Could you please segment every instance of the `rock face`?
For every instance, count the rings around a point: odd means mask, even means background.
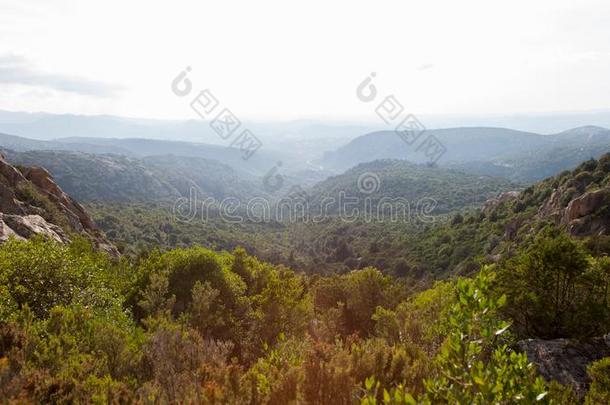
[[[68,234],[75,232],[83,235],[91,240],[98,249],[105,251],[114,256],[118,256],[117,250],[108,242],[81,205],[62,191],[45,169],[38,167],[24,168],[20,170],[6,162],[4,158],[0,153],[0,243],[6,241],[9,237],[26,238],[41,234],[62,243],[70,242]]]
[[[571,385],[575,393],[582,398],[587,391],[590,381],[587,374],[587,366],[591,363],[605,357],[610,356],[610,334],[603,338],[596,338],[580,341],[565,339],[543,340],[537,339],[530,339],[522,341],[517,344],[519,350],[526,353],[529,360],[535,364],[539,373],[547,380],[555,380],[565,385]]]
[[[45,219],[39,215],[28,215],[24,216],[12,215],[8,215],[0,213],[0,241],[5,241],[11,236],[19,238],[28,238],[38,234],[43,234],[59,242],[64,243],[69,242],[69,240],[63,231],[59,226],[49,223]]]
[[[566,225],[571,234],[578,236],[589,234],[608,234],[608,220],[602,215],[595,215],[610,203],[610,189],[606,189],[588,192],[577,198],[570,201],[564,212],[562,223]]]
[[[541,207],[538,212],[538,218],[546,218],[551,220],[557,225],[565,227],[571,235],[575,236],[602,235],[606,235],[610,234],[610,212],[606,209],[610,204],[610,188],[605,187],[598,190],[585,192],[570,200],[566,207],[562,203],[562,195],[567,191],[561,188],[554,191]]]

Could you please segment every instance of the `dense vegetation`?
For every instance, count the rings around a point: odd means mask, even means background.
[[[346,222],[333,216],[317,224],[273,222],[229,224],[214,216],[208,221],[176,221],[167,205],[152,202],[126,205],[90,204],[96,220],[124,253],[121,259],[112,259],[72,234],[73,243],[65,245],[41,238],[8,241],[0,245],[0,395],[8,403],[188,403],[313,404],[562,403],[606,403],[610,395],[608,358],[588,365],[592,383],[587,397],[578,399],[571,389],[542,379],[516,344],[523,339],[585,339],[610,333],[610,240],[596,231],[610,220],[607,200],[601,192],[594,211],[572,223],[562,222],[573,198],[607,189],[610,183],[610,154],[523,190],[487,203],[482,210],[465,209],[418,223]],[[20,197],[35,200],[43,207],[40,196],[19,189]]]
[[[323,276],[298,274],[285,267],[264,263],[237,248],[233,253],[215,252],[199,247],[151,253],[134,260],[112,261],[80,239],[67,246],[39,238],[28,241],[11,240],[0,246],[0,317],[0,392],[7,401],[55,403],[67,402],[226,403],[414,403],[524,403],[562,401],[571,396],[569,390],[539,379],[523,354],[512,351],[515,338],[545,335],[572,337],[607,332],[610,310],[608,305],[609,261],[588,256],[580,244],[560,233],[541,232],[535,239],[542,249],[521,249],[513,263],[486,268],[475,278],[438,282],[430,289],[414,293],[406,282],[390,277],[371,267],[341,275]],[[575,257],[580,267],[572,278],[559,277],[569,293],[563,301],[574,316],[531,330],[524,326],[523,319],[553,319],[554,306],[543,304],[551,296],[537,285],[519,291],[528,279],[536,279],[541,271],[561,269],[564,257]],[[603,362],[590,368],[595,382],[588,402],[609,396]],[[518,308],[528,299],[538,303],[522,315]],[[513,266],[518,266],[520,277],[503,277],[514,273]]]
[[[433,199],[435,204],[433,214],[437,215],[460,209],[476,207],[500,192],[518,189],[519,186],[501,178],[468,174],[458,171],[444,169],[423,164],[418,165],[402,160],[385,159],[360,164],[340,175],[331,177],[318,184],[309,191],[312,201],[312,206],[317,208],[322,206],[325,199],[333,198],[339,202],[341,192],[348,198],[357,198],[359,210],[365,210],[365,200],[370,198],[371,206],[375,210],[384,200],[400,198],[408,201],[413,212],[417,210],[422,199]],[[330,214],[339,213],[338,203],[330,206],[326,212]],[[372,184],[365,184],[368,176],[375,176],[368,179]]]
[[[61,188],[70,195],[82,202],[98,201],[113,202],[129,202],[172,201],[181,196],[188,196],[191,188],[195,187],[203,195],[221,199],[228,197],[246,199],[261,194],[258,184],[242,174],[238,174],[229,166],[214,160],[195,157],[178,157],[171,155],[137,158],[114,154],[94,154],[78,152],[56,151],[30,151],[17,153],[9,151],[3,151],[9,161],[19,165],[45,167],[52,175]]]
[[[472,275],[484,264],[494,263],[501,255],[510,255],[514,246],[524,242],[531,231],[556,224],[551,212],[540,212],[556,191],[556,209],[565,208],[572,199],[586,192],[608,187],[610,183],[610,155],[605,155],[597,161],[588,160],[572,171],[567,171],[527,188],[516,197],[493,204],[483,210],[462,210],[456,213],[439,215],[434,211],[407,221],[367,221],[360,219],[348,222],[332,215],[316,224],[298,222],[292,223],[273,221],[266,223],[245,222],[238,224],[228,224],[213,215],[202,221],[199,214],[190,222],[176,220],[169,205],[155,203],[123,205],[103,203],[89,204],[87,208],[106,234],[125,252],[137,254],[154,247],[173,248],[198,244],[214,249],[232,249],[240,245],[250,253],[270,262],[283,264],[308,273],[343,273],[351,269],[375,266],[387,274],[418,279],[444,277],[450,274]],[[586,238],[585,247],[597,255],[610,252],[610,238],[594,233]],[[472,193],[454,193],[454,199],[461,199],[459,204],[467,204],[482,187],[471,188]],[[601,207],[596,214],[601,221],[608,220],[609,209]],[[485,196],[495,190],[501,191],[502,187],[495,188],[490,180]],[[375,165],[394,165],[390,162],[374,162]],[[450,184],[443,182],[442,187],[453,190]],[[349,187],[355,188],[357,175]],[[339,180],[331,179],[326,183],[331,184]]]

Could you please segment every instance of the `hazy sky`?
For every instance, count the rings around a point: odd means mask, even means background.
[[[221,102],[241,118],[314,118],[374,120],[374,106],[356,99],[355,88],[370,72],[376,72],[375,85],[382,96],[393,94],[411,112],[419,114],[475,113],[479,114],[607,109],[610,105],[610,2],[606,0],[448,1],[286,1],[96,1],[0,0],[0,109],[64,113],[109,114],[157,118],[195,118],[186,101],[170,91],[171,80],[187,66],[192,66],[191,78],[195,90],[209,88]]]

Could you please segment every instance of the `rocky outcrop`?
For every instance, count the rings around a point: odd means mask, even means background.
[[[24,168],[20,170],[8,163],[0,153],[0,244],[10,237],[27,238],[40,234],[63,243],[69,242],[69,233],[75,233],[82,234],[91,240],[98,249],[105,251],[114,256],[118,256],[117,250],[108,242],[81,205],[61,190],[53,180],[51,175],[44,169],[39,167]]]
[[[49,223],[39,215],[28,215],[24,216],[0,214],[0,241],[5,241],[10,236],[15,236],[19,238],[28,238],[38,234],[43,234],[59,242],[64,243],[69,242],[69,238],[65,234],[63,230],[59,226]]]
[[[610,200],[610,190],[605,189],[585,193],[581,196],[570,201],[565,211],[564,222],[568,223],[575,219],[583,217],[594,213]]]
[[[36,186],[42,192],[65,211],[71,226],[78,230],[98,231],[97,227],[86,212],[84,208],[60,189],[58,185],[53,181],[51,175],[46,169],[39,167],[32,167],[24,169],[24,176]]]
[[[562,224],[566,225],[570,233],[576,236],[580,236],[594,234],[609,234],[610,219],[605,216],[602,212],[603,208],[607,206],[610,202],[610,189],[605,188],[599,190],[588,192],[570,201],[563,214],[562,220]]]
[[[550,219],[557,225],[565,227],[572,236],[586,236],[595,234],[602,235],[606,235],[610,234],[610,213],[604,212],[604,208],[610,205],[610,188],[603,188],[598,190],[585,192],[570,200],[566,207],[563,196],[568,192],[564,187],[553,191],[550,197],[544,203],[538,211],[537,215],[538,219]]]
[[[538,211],[538,218],[548,218],[555,222],[555,223],[559,223],[563,217],[563,208],[561,205],[561,201],[562,193],[558,190],[554,190],[551,195],[541,206]]]
[[[502,192],[499,196],[495,198],[489,199],[485,202],[481,210],[486,213],[491,211],[503,203],[519,197],[520,193],[519,191],[510,191],[506,192]]]
[[[530,339],[521,341],[517,344],[518,350],[526,353],[530,361],[535,364],[539,373],[548,381],[555,380],[562,384],[572,386],[575,393],[582,398],[588,389],[590,381],[587,372],[587,366],[593,362],[610,355],[610,334],[603,338],[596,338],[580,341],[568,339],[558,339],[550,340]]]

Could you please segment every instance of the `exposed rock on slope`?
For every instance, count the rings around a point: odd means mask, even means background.
[[[500,194],[498,197],[489,199],[485,202],[482,208],[482,212],[487,212],[491,211],[501,204],[519,197],[520,193],[519,191],[508,191]]]
[[[119,252],[105,238],[81,205],[75,201],[60,189],[46,170],[39,167],[24,168],[20,170],[9,164],[0,154],[0,243],[6,241],[9,237],[26,238],[41,234],[63,243],[68,242],[70,233],[74,232],[82,234],[91,240],[97,248],[116,256]]]
[[[564,385],[569,385],[573,387],[574,391],[579,397],[583,397],[587,390],[590,382],[587,373],[587,366],[591,363],[605,357],[610,356],[610,334],[603,338],[597,338],[584,341],[576,341],[568,339],[543,340],[537,339],[528,339],[518,343],[519,350],[526,353],[529,360],[535,364],[539,373],[547,380],[555,380]]]
[[[600,211],[610,202],[610,188],[606,188],[595,191],[588,192],[577,198],[570,201],[565,211],[563,219],[563,223],[567,225],[569,230],[573,235],[590,234],[608,234],[608,224],[603,217],[595,215]]]
[[[600,189],[583,192],[575,195],[570,193],[570,189],[564,186],[555,190],[538,212],[538,218],[547,218],[553,221],[557,225],[564,226],[571,235],[576,236],[603,235],[610,235],[610,218],[608,215],[607,209],[610,202],[610,187],[604,186]],[[565,201],[569,201],[566,206]]]
[[[572,171],[566,171],[532,186],[521,192],[508,192],[486,202],[482,209],[483,214],[500,220],[504,230],[504,240],[516,240],[538,229],[541,224],[551,223],[567,230],[572,236],[579,237],[610,235],[610,154],[605,154],[598,160],[587,160]]]
[[[70,241],[59,226],[49,223],[39,215],[28,215],[24,216],[14,215],[8,215],[0,213],[0,242],[4,242],[11,236],[19,239],[28,238],[37,234],[43,234],[59,242],[64,243]]]

